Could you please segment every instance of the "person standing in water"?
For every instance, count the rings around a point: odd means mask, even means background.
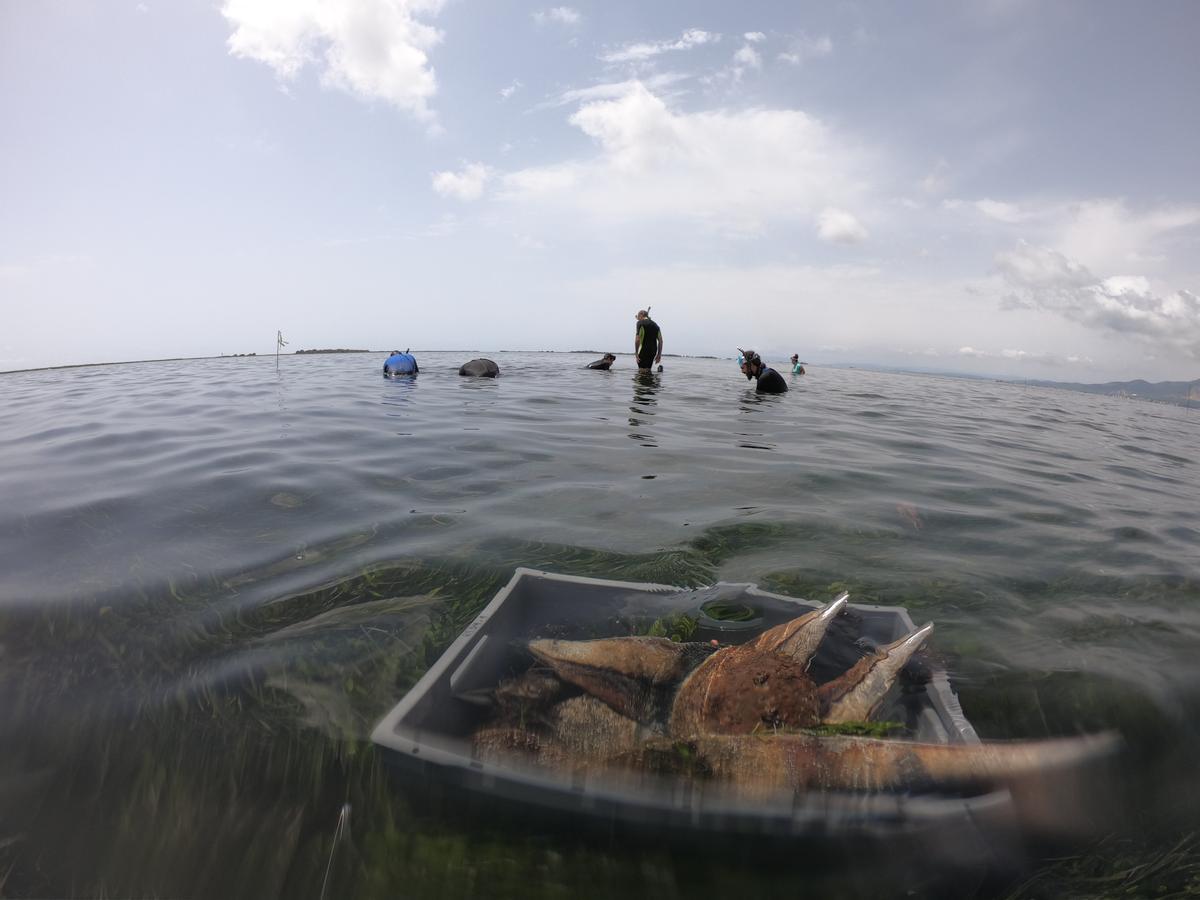
[[[802,375],[806,373],[803,365],[799,360],[798,354],[791,355],[792,373]]]
[[[639,310],[636,315],[637,325],[635,336],[635,351],[639,372],[644,373],[650,372],[654,363],[661,363],[663,340],[661,328],[649,316],[648,310]]]
[[[765,365],[759,355],[753,350],[740,351],[741,355],[740,362],[740,369],[748,380],[756,380],[756,393],[781,393],[789,391],[787,384],[779,373],[772,368]]]

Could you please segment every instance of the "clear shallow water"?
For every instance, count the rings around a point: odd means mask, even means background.
[[[498,381],[461,379],[454,373],[469,354],[423,354],[417,380],[384,381],[381,354],[281,357],[224,359],[0,375],[0,760],[0,875],[13,895],[319,896],[341,802],[354,801],[353,840],[338,843],[330,876],[344,896],[434,892],[524,895],[536,879],[561,889],[706,894],[721,878],[667,856],[618,847],[546,846],[536,829],[495,834],[481,824],[415,810],[384,776],[364,739],[372,726],[519,565],[590,575],[693,585],[724,579],[823,600],[845,584],[859,600],[900,604],[938,625],[932,648],[952,672],[967,714],[985,737],[1038,736],[1117,726],[1129,739],[1146,779],[1136,786],[1147,828],[1186,824],[1198,784],[1171,767],[1195,748],[1200,689],[1200,422],[1195,411],[1008,384],[815,368],[780,397],[757,397],[729,361],[667,359],[663,375],[639,379],[625,356],[609,374],[581,369],[592,356],[494,353],[504,373]],[[717,874],[743,886],[760,876],[733,863]],[[834,871],[831,882],[851,892],[852,879]]]

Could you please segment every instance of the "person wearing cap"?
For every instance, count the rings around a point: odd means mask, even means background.
[[[646,373],[650,372],[654,363],[661,363],[663,340],[661,328],[650,318],[647,310],[639,310],[636,315],[637,327],[635,335],[635,351],[639,372]]]
[[[798,354],[791,355],[792,373],[802,375],[806,373],[803,365],[799,360]]]
[[[616,359],[615,355],[611,353],[607,353],[600,359],[589,363],[586,368],[594,370],[609,370],[612,364]]]
[[[756,380],[756,393],[782,393],[788,391],[788,384],[776,370],[764,364],[760,356],[753,350],[740,351],[741,356],[739,360],[742,373],[746,375],[748,380],[752,379]]]

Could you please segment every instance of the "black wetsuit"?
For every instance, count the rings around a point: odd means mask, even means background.
[[[587,365],[587,369],[600,370],[609,370],[614,360],[601,359],[593,362]]]
[[[661,329],[654,321],[648,317],[639,321],[637,327],[637,333],[640,337],[639,349],[637,357],[638,367],[642,369],[651,369],[658,352],[658,347]]]
[[[760,393],[782,393],[788,391],[788,385],[781,375],[777,371],[770,367],[764,367],[758,377],[757,382],[756,391]]]

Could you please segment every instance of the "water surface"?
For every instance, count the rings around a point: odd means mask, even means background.
[[[673,896],[787,889],[788,881],[739,859],[698,861],[675,853],[547,834],[536,823],[490,828],[505,813],[486,809],[468,821],[414,806],[384,772],[365,735],[518,567],[692,586],[728,579],[823,601],[845,586],[862,602],[898,603],[939,626],[931,650],[949,669],[968,715],[985,738],[1036,737],[1118,727],[1140,766],[1138,825],[1147,833],[1188,831],[1200,792],[1183,759],[1195,752],[1200,672],[1200,418],[1186,409],[1003,383],[813,367],[783,396],[757,396],[730,361],[667,358],[664,374],[639,378],[625,356],[610,373],[584,370],[591,356],[493,353],[504,374],[497,380],[459,379],[456,368],[471,354],[421,353],[419,378],[382,380],[380,354],[240,358],[122,365],[0,375],[0,896],[321,896],[374,896],[611,894],[618,891]],[[828,871],[828,887],[849,895],[875,890],[847,872]],[[333,842],[340,809],[350,802],[350,826]]]

